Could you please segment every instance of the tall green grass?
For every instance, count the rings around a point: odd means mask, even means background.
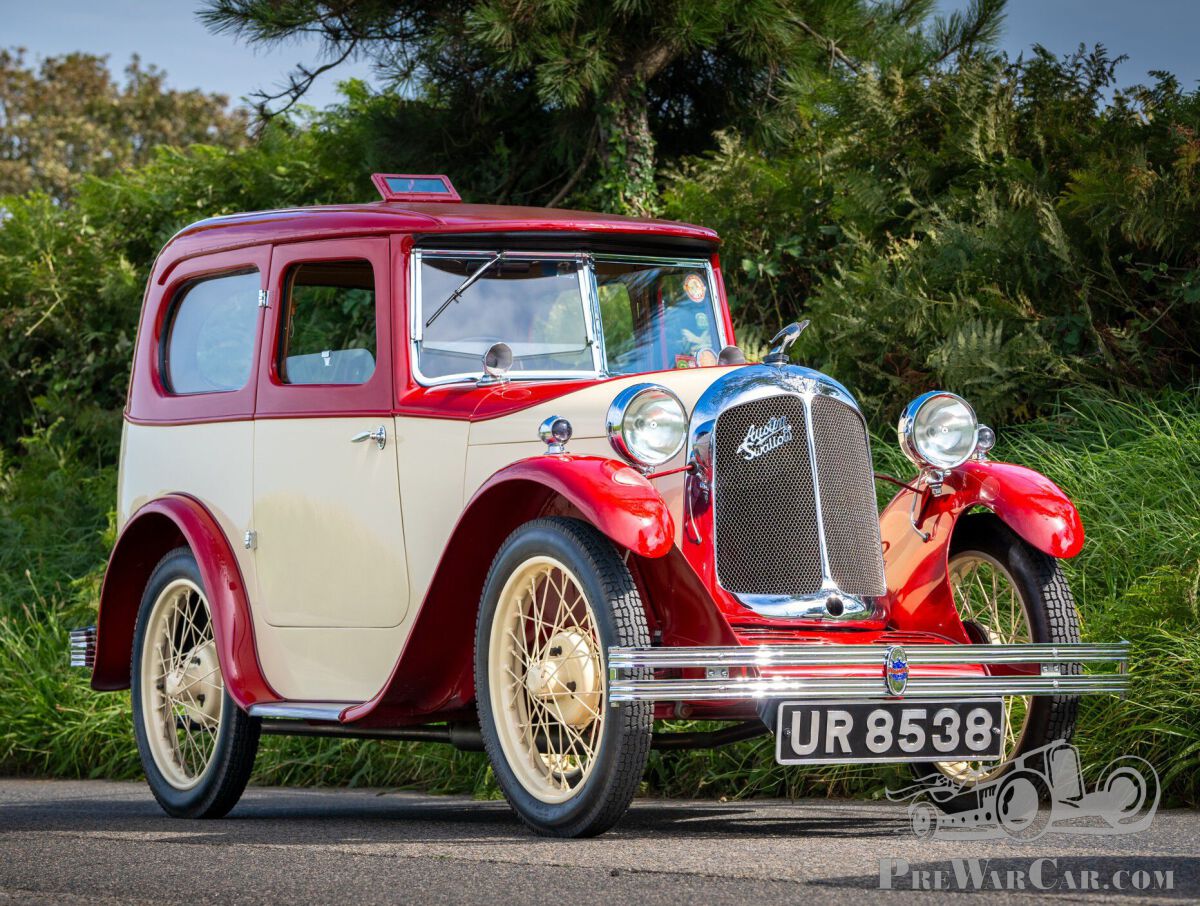
[[[1041,421],[1002,433],[994,456],[1045,471],[1079,504],[1088,536],[1083,554],[1064,565],[1080,607],[1084,637],[1093,640],[1128,639],[1133,645],[1133,693],[1125,700],[1097,697],[1084,700],[1077,738],[1088,770],[1093,773],[1119,754],[1141,754],[1159,769],[1168,802],[1200,806],[1200,408],[1195,395],[1171,395],[1157,400],[1077,398]],[[126,694],[94,694],[80,674],[65,667],[67,628],[90,619],[107,536],[99,495],[85,480],[111,485],[111,474],[64,481],[45,463],[24,474],[11,473],[0,491],[4,574],[0,579],[0,771],[74,777],[131,777],[139,774]],[[483,756],[433,745],[265,737],[255,776],[260,783],[385,786],[496,796],[495,784]],[[763,795],[876,795],[905,779],[903,767],[836,767],[808,771],[774,765],[771,740],[761,739],[714,751],[653,753],[643,789],[646,795],[740,797]],[[889,431],[875,438],[877,467],[897,475],[909,474]],[[6,537],[14,530],[20,538],[55,538],[48,550],[22,552]],[[75,469],[60,450],[37,453]],[[56,536],[44,520],[63,522]]]

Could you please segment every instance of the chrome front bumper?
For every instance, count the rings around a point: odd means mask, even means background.
[[[885,681],[885,657],[890,645],[803,644],[715,647],[609,648],[609,702],[646,701],[750,701],[791,697],[826,700],[979,699],[1005,695],[1073,695],[1097,693],[1125,694],[1128,689],[1128,642],[1108,644],[1037,644],[1015,645],[931,644],[903,645],[910,674],[902,696],[890,694]],[[703,678],[635,678],[628,674],[658,669],[705,671]],[[1020,665],[1039,668],[1038,673],[990,674],[987,666]],[[1116,666],[1116,673],[1073,673],[1068,670],[1072,664]],[[955,672],[954,666],[980,667],[984,672]],[[730,675],[732,670],[744,672],[744,676]],[[808,671],[802,675],[781,671]],[[851,670],[855,675],[836,672]]]

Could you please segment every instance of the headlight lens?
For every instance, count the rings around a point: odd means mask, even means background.
[[[667,388],[653,384],[639,384],[627,388],[617,395],[610,407],[607,419],[607,429],[610,441],[617,453],[633,464],[646,467],[657,467],[672,459],[682,448],[686,434],[687,414],[680,400]]]
[[[900,444],[903,452],[918,466],[945,469],[955,468],[965,462],[976,450],[978,439],[978,426],[974,411],[967,402],[955,394],[934,390],[917,398],[905,409],[898,426]]]

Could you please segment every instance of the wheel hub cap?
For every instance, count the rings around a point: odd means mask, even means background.
[[[556,720],[570,726],[584,726],[592,720],[600,704],[600,683],[598,661],[590,638],[576,629],[555,632],[545,647],[543,656],[531,663],[525,677],[526,690],[544,703]]]

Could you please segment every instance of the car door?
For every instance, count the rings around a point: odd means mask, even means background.
[[[268,624],[277,627],[385,628],[399,626],[406,614],[409,596],[392,415],[392,365],[389,257],[386,237],[277,245],[272,255],[267,327],[262,347],[254,428],[254,543],[258,583],[257,607]],[[308,635],[304,647],[319,655],[322,637]]]

